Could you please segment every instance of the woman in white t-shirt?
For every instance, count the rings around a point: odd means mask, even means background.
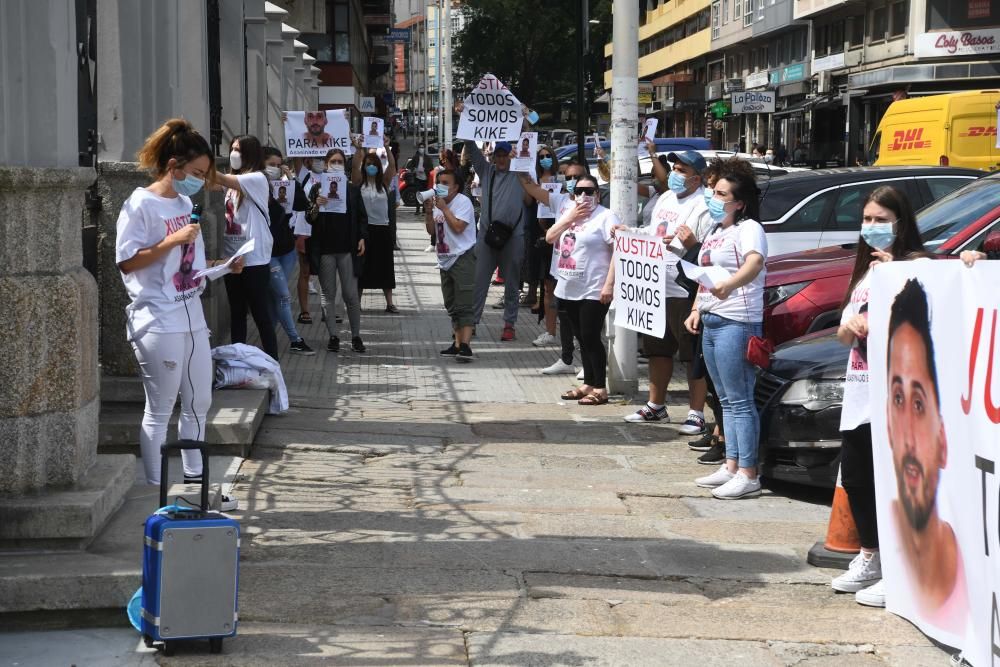
[[[204,138],[184,119],[171,119],[149,136],[138,154],[139,166],[151,172],[155,180],[149,186],[137,188],[123,204],[117,223],[116,262],[130,300],[127,311],[127,335],[139,364],[146,400],[139,439],[146,480],[150,484],[160,484],[160,446],[165,443],[169,420],[180,392],[181,410],[178,428],[180,439],[204,441],[206,417],[211,401],[213,368],[208,329],[200,299],[206,280],[195,274],[206,266],[204,243],[197,220],[192,220],[192,196],[201,190],[206,179],[211,180],[214,170],[213,152]],[[182,453],[185,481],[199,481],[203,470],[199,452],[185,449]],[[242,269],[242,260],[235,261],[231,268],[237,275]]]
[[[265,169],[263,149],[257,137],[245,135],[236,138],[231,142],[230,174],[217,173],[214,180],[228,189],[225,194],[225,214],[226,222],[223,245],[223,254],[232,255],[252,240],[254,244],[253,250],[244,256],[245,268],[240,275],[226,275],[225,282],[231,317],[231,342],[236,343],[247,343],[247,312],[252,315],[259,334],[263,351],[277,361],[278,357],[276,333],[269,306],[270,294],[270,257],[273,242],[267,213],[270,188]]]
[[[352,158],[352,169],[351,184],[360,189],[361,197],[368,219],[369,240],[367,244],[365,266],[359,282],[359,297],[363,289],[381,289],[386,302],[385,313],[395,314],[400,312],[393,302],[393,291],[395,287],[394,254],[396,219],[396,199],[391,188],[391,183],[396,174],[396,162],[391,150],[387,154],[388,168],[384,170],[380,158],[374,152],[362,147],[360,137],[354,137],[356,150]]]
[[[924,250],[912,208],[904,194],[890,186],[881,186],[870,193],[863,206],[861,231],[851,278],[842,307],[842,315],[837,335],[839,341],[851,348],[846,371],[840,426],[843,435],[841,468],[842,482],[858,532],[861,550],[844,573],[831,581],[833,590],[856,593],[857,602],[870,606],[884,606],[884,597],[876,515],[874,470],[871,432],[867,351],[869,287],[872,267],[877,263],[920,256]]]
[[[726,433],[726,461],[715,473],[695,480],[698,486],[712,489],[713,496],[724,500],[760,496],[761,488],[757,473],[759,418],[754,401],[755,369],[746,357],[748,341],[762,332],[763,298],[767,244],[764,230],[756,220],[759,215],[758,190],[752,168],[743,160],[727,162],[721,169],[707,208],[715,224],[703,242],[699,257],[701,266],[713,265],[726,269],[731,275],[709,289],[702,284],[685,325],[692,334],[702,330],[702,349],[707,367],[722,406]]]
[[[580,342],[580,350],[584,371],[583,384],[563,394],[562,400],[577,400],[580,405],[601,405],[609,402],[606,386],[606,352],[600,335],[613,296],[613,279],[610,272],[613,250],[613,229],[621,223],[614,213],[600,205],[597,181],[593,176],[583,175],[576,182],[573,195],[574,205],[566,210],[546,232],[545,238],[559,253],[554,268],[556,279],[555,296],[568,314],[573,334]]]

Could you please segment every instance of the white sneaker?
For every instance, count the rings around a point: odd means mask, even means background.
[[[705,431],[705,420],[703,416],[692,410],[690,410],[685,422],[678,427],[679,432],[686,435],[702,435]]]
[[[865,558],[864,553],[860,551],[851,562],[846,572],[831,580],[831,585],[834,590],[842,592],[856,593],[878,582],[882,577],[879,552],[875,551],[870,558]]]
[[[223,512],[233,511],[238,510],[239,504],[237,499],[223,493],[220,500],[220,510]]]
[[[712,495],[719,499],[726,499],[730,500],[754,497],[761,495],[761,484],[759,478],[751,480],[743,472],[738,472],[730,480],[712,491]]]
[[[885,608],[885,594],[883,581],[881,578],[879,581],[870,586],[859,591],[855,594],[855,598],[858,603],[867,606]]]
[[[555,336],[546,332],[542,332],[532,343],[535,347],[551,346],[558,343],[559,339]]]
[[[703,488],[713,488],[720,487],[732,480],[736,476],[729,472],[724,462],[717,471],[707,476],[701,477],[695,480],[696,485]]]
[[[582,368],[576,375],[576,379],[580,380],[584,380],[585,376],[585,372]]]
[[[434,252],[436,249],[435,245],[431,244],[424,249],[424,252]]]
[[[553,364],[545,368],[541,369],[540,373],[547,375],[570,374],[576,373],[576,368],[569,364],[565,364],[560,358]]]
[[[311,279],[308,284],[308,293],[311,294],[317,294],[318,292],[317,288],[315,284]]]

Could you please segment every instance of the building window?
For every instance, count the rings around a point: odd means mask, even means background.
[[[758,20],[763,19],[765,8],[765,0],[758,0],[757,5]]]
[[[902,2],[898,2],[890,6],[890,18],[889,29],[890,37],[896,37],[904,35],[906,32],[909,14],[909,4],[908,0]]]
[[[877,41],[884,40],[888,31],[887,7],[880,7],[872,10],[872,26],[871,41]]]
[[[861,46],[864,41],[864,15],[860,15],[849,18],[849,35],[851,47]]]
[[[307,53],[313,57],[319,62],[333,62],[333,41],[330,35],[323,33],[303,33],[297,38],[308,46]]]
[[[723,0],[721,7],[721,23],[724,24],[728,22],[729,18],[730,0]]]
[[[733,14],[733,21],[739,21],[742,14],[742,0],[735,0],[733,5],[734,9]]]
[[[719,0],[715,0],[712,4],[711,9],[711,39],[718,39],[720,30],[720,18],[721,4]]]
[[[753,21],[753,4],[754,0],[744,0],[744,8],[743,23],[744,27],[748,27],[752,25]]]
[[[333,62],[346,63],[351,62],[350,45],[350,29],[348,0],[327,0],[328,34],[332,36],[333,44]]]
[[[840,53],[844,51],[845,33],[845,24],[844,20],[834,22],[830,27],[830,53]]]

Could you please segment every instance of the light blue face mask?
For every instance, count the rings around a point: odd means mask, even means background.
[[[706,206],[714,197],[714,190],[707,187],[704,190],[704,195]]]
[[[445,197],[449,194],[449,189],[447,186],[438,184],[434,186],[435,194],[439,197]]]
[[[204,179],[199,178],[190,174],[186,174],[184,179],[180,180],[172,177],[172,184],[175,191],[179,194],[187,196],[192,196],[200,191],[204,185]]]
[[[668,177],[668,188],[673,192],[678,195],[682,194],[687,189],[685,176],[675,171],[671,171]]]
[[[371,177],[377,176],[378,172],[378,166],[370,164],[365,167],[366,174]]]
[[[572,180],[567,180],[565,184],[567,192],[572,195],[574,192],[577,179],[570,179]]]
[[[539,159],[539,165],[544,169],[551,169],[553,162],[552,158],[548,157]]]
[[[891,246],[895,238],[895,234],[893,230],[895,222],[885,222],[883,223],[875,223],[863,224],[861,228],[861,236],[870,246],[879,250],[885,250]]]
[[[725,206],[727,202],[725,202],[713,196],[712,198],[707,201],[707,207],[712,220],[717,223],[721,222],[726,216]]]

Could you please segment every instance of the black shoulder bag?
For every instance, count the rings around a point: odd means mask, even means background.
[[[494,188],[496,173],[495,167],[491,174],[489,184],[489,199],[487,216],[489,221],[484,237],[485,243],[490,247],[496,250],[501,250],[509,240],[513,234],[514,230],[520,222],[523,215],[523,208],[514,224],[510,225],[494,220],[492,214],[493,202],[495,193]]]

